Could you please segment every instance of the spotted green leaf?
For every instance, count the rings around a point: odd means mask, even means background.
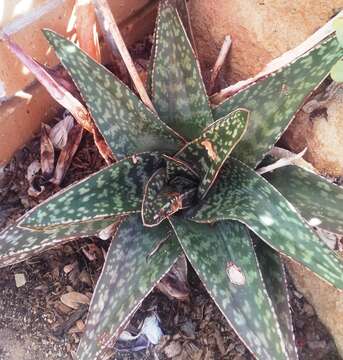
[[[50,229],[42,231],[35,231],[21,228],[16,224],[7,228],[0,233],[0,267],[11,265],[29,258],[64,242],[77,238],[88,236],[93,236],[97,234],[103,229],[115,222],[116,218],[108,218],[85,223],[78,223],[66,226],[62,226],[54,229]]]
[[[174,178],[168,183],[167,181],[166,168],[160,168],[154,173],[146,184],[144,194],[142,206],[142,219],[144,225],[150,227],[158,225],[165,219],[169,217],[176,212],[186,207],[190,206],[197,190],[195,183],[185,178],[180,177],[179,179]]]
[[[272,172],[264,174],[267,179],[288,201],[292,203],[302,216],[307,220],[310,225],[317,226],[331,232],[343,234],[343,188],[329,182],[323,178],[307,170],[297,166],[288,166],[276,169]]]
[[[134,212],[140,211],[143,194],[144,186],[152,173],[165,162],[155,153],[142,153],[122,160],[61,191],[38,206],[21,222],[21,226],[29,228],[38,229],[53,227],[80,222],[92,221],[98,218],[105,218],[111,216],[123,215]]]
[[[166,181],[169,182],[179,178],[189,179],[190,181],[195,183],[199,180],[199,176],[195,170],[186,162],[176,158],[165,155],[163,155],[163,157],[166,161]]]
[[[198,191],[199,196],[203,197],[208,191],[215,179],[220,169],[236,145],[242,137],[246,129],[248,123],[249,111],[242,109],[238,109],[213,123],[205,129],[201,136],[189,143],[174,156],[195,166],[195,170],[199,173],[201,180]]]
[[[165,203],[166,198],[161,199],[161,197],[157,198],[160,193],[165,185],[166,177],[166,172],[165,168],[160,168],[153,173],[148,181],[145,186],[141,212],[142,216],[142,220],[145,226],[150,226],[157,225],[163,221],[165,217],[163,211],[162,213],[162,208]]]
[[[171,5],[176,9],[179,15],[182,22],[182,24],[191,43],[193,49],[195,49],[195,44],[190,18],[187,2],[186,0],[168,0]]]
[[[284,265],[279,255],[270,247],[262,241],[258,241],[255,250],[267,290],[277,315],[289,359],[294,360],[298,359],[297,349],[295,344],[294,331],[290,307],[289,300],[289,294],[287,284],[287,280]]]
[[[120,158],[139,152],[158,150],[173,154],[183,143],[183,139],[167,126],[137,98],[135,94],[102,65],[97,63],[72,42],[49,30],[43,32],[55,50],[58,57],[76,84],[90,111],[92,116],[115,155]]]
[[[237,220],[244,223],[264,241],[273,248],[307,267],[320,277],[338,288],[343,289],[343,262],[323,243],[319,239],[303,221],[289,202],[264,179],[240,161],[231,158],[221,172],[215,185],[211,189],[203,202],[195,212],[192,219],[199,222],[211,222],[226,219]]]
[[[335,37],[331,37],[324,40],[318,45],[286,67],[271,75],[254,83],[247,88],[234,95],[214,109],[214,119],[220,118],[239,107],[244,107],[251,111],[251,117],[246,133],[232,154],[251,167],[255,167],[278,139],[286,128],[306,98],[325,78],[334,64],[343,56],[343,48],[340,48]]]
[[[336,36],[339,43],[342,48],[343,46],[343,17],[338,17],[340,18],[336,18],[333,22],[333,28],[334,28],[336,32]]]
[[[189,12],[186,0],[169,0],[169,2],[177,11],[184,27],[189,40],[190,40],[192,47],[195,52],[195,43],[192,29],[191,25]],[[152,94],[152,84],[153,68],[155,56],[156,31],[154,32],[153,41],[148,67],[147,90],[150,97]]]
[[[160,5],[155,34],[156,41],[154,47],[155,58],[152,73],[152,90],[153,102],[159,115],[163,121],[188,139],[193,139],[199,136],[204,128],[213,122],[212,114],[206,92],[203,84],[199,66],[188,38],[186,34],[176,10],[168,1],[162,1]]]
[[[333,80],[337,82],[343,82],[343,60],[339,60],[336,64],[335,63],[331,70],[330,75],[332,79]]]
[[[237,222],[219,222],[215,224],[198,224],[176,216],[171,219],[172,225],[184,251],[209,293],[232,327],[252,353],[259,359],[287,359],[276,315],[266,291],[256,259],[251,239],[245,226]],[[235,273],[230,271],[234,266],[237,273],[235,278]],[[242,280],[238,283],[239,272]]]
[[[113,347],[116,339],[131,316],[160,279],[171,267],[181,253],[181,250],[170,226],[166,223],[152,229],[144,228],[139,215],[133,215],[128,218],[119,228],[116,238],[112,242],[108,251],[102,273],[96,287],[91,304],[85,332],[78,350],[78,360],[96,360],[105,358],[106,348]],[[158,250],[154,251],[163,240],[165,240]]]

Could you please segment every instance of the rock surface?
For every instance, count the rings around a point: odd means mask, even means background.
[[[310,162],[318,171],[324,175],[337,176],[343,176],[343,89],[339,89],[334,96],[319,108],[308,114],[301,110],[282,138],[282,144],[286,146],[294,152],[302,151],[307,145],[308,149],[304,158]]]
[[[320,319],[333,335],[337,348],[341,356],[343,357],[343,293],[319,279],[311,272],[293,261],[287,260],[287,267],[294,281],[296,287],[300,290],[315,309]]]
[[[299,44],[326,22],[341,9],[343,5],[342,0],[324,0],[318,1],[296,0],[287,1],[281,0],[192,0],[189,2],[191,18],[200,59],[203,69],[213,66],[225,36],[230,35],[233,41],[229,59],[229,73],[228,78],[231,83],[253,75],[263,68],[269,61]]]

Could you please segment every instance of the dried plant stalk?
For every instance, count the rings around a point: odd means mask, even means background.
[[[132,59],[126,46],[119,29],[114,17],[108,4],[107,0],[93,0],[96,9],[96,13],[101,27],[105,37],[109,44],[111,49],[116,54],[118,50],[124,62],[131,77],[135,87],[141,99],[144,103],[150,110],[155,111],[154,107],[149,97],[141,79],[136,69]]]

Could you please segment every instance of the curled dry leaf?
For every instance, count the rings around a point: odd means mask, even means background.
[[[307,147],[303,150],[297,154],[295,154],[285,149],[274,147],[270,153],[273,156],[279,158],[277,161],[269,165],[260,168],[255,171],[261,175],[274,170],[278,168],[290,165],[299,165],[299,166],[303,165],[303,161],[301,161],[303,157],[307,150]]]
[[[41,128],[41,132],[40,155],[40,160],[41,164],[42,174],[45,179],[49,179],[52,175],[54,171],[54,147],[49,135],[50,129],[49,125],[42,124]]]
[[[156,287],[169,298],[175,298],[182,301],[188,299],[190,292],[188,283],[187,278],[187,260],[185,256],[186,255],[182,255],[177,261],[171,269],[159,283]]]
[[[100,63],[101,61],[101,55],[97,28],[95,11],[94,6],[91,0],[76,0],[75,3],[74,13],[75,15],[75,30],[77,35],[77,39],[80,47],[83,50],[91,57],[95,60]]]
[[[70,92],[73,96],[77,97],[79,94],[79,92],[77,88],[72,79],[65,69],[59,65],[53,68],[50,68],[42,64],[40,64],[51,77],[60,85],[66,90]]]
[[[77,309],[79,308],[81,304],[90,304],[90,298],[83,294],[78,292],[73,291],[65,294],[61,295],[60,299],[63,304],[73,309]]]
[[[70,112],[80,124],[83,128],[92,133],[93,124],[88,111],[82,103],[57,81],[53,78],[53,72],[49,72],[40,64],[35,60],[26,54],[24,52],[19,46],[10,40],[9,36],[2,34],[2,38],[6,43],[9,48],[16,56],[32,73],[37,79],[46,89],[49,93],[56,101]]]
[[[2,32],[1,37],[6,43],[9,48],[17,57],[32,73],[37,79],[46,89],[55,100],[72,114],[77,122],[86,130],[94,135],[95,133],[95,126],[87,109],[73,94],[75,91],[75,86],[70,84],[70,80],[68,76],[62,75],[65,73],[55,71],[47,68],[40,64],[35,60],[26,54],[24,52],[18,45],[11,41],[11,38]],[[97,134],[98,141],[95,140],[96,145],[101,144],[99,151],[101,155],[106,155],[105,160],[109,162],[111,152],[108,148],[105,152],[106,144],[104,140],[100,141],[103,135]],[[61,180],[56,179],[54,183],[59,184]]]
[[[56,149],[62,150],[65,146],[67,142],[68,138],[69,131],[73,128],[74,124],[74,120],[72,116],[71,115],[67,115],[61,120],[50,130],[50,134],[49,136],[53,145]]]
[[[62,150],[59,156],[56,166],[53,178],[49,181],[57,185],[61,184],[62,181],[67,171],[70,166],[72,159],[78,148],[82,138],[83,129],[80,125],[76,124],[70,131],[68,135],[68,139],[66,145]]]
[[[28,166],[27,171],[26,177],[29,183],[31,184],[34,178],[39,172],[41,168],[41,165],[39,161],[37,160],[35,160]]]
[[[40,186],[37,182],[39,171],[40,173],[41,166],[40,162],[38,160],[34,160],[29,166],[27,169],[27,172],[26,177],[29,183],[28,194],[28,195],[32,197],[36,197],[40,195],[45,188],[44,186]]]
[[[160,326],[160,321],[156,314],[153,314],[145,318],[141,328],[137,335],[133,335],[128,331],[123,331],[120,335],[116,344],[116,349],[120,351],[132,352],[139,351],[143,350],[147,348],[152,344],[154,345],[158,344],[163,335],[162,330]]]

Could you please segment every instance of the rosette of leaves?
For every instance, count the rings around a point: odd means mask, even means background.
[[[77,86],[97,125],[118,161],[76,184],[65,189],[30,211],[16,224],[5,230],[0,236],[1,264],[6,266],[72,238],[92,235],[120,220],[120,226],[109,247],[104,266],[92,299],[86,330],[78,350],[78,359],[103,359],[130,318],[145,297],[184,252],[211,296],[230,324],[254,356],[260,359],[297,359],[297,353],[294,341],[282,255],[302,264],[333,286],[343,290],[343,264],[334,253],[321,242],[308,224],[315,218],[322,228],[343,234],[343,189],[300,167],[288,166],[262,177],[254,170],[281,135],[306,97],[324,80],[331,68],[343,56],[335,35],[331,34],[289,64],[251,84],[212,109],[209,103],[195,56],[177,11],[168,1],[162,1],[159,9],[149,81],[150,94],[157,112],[150,111],[134,93],[105,68],[91,59],[73,43],[51,31],[45,31],[45,35]]]

